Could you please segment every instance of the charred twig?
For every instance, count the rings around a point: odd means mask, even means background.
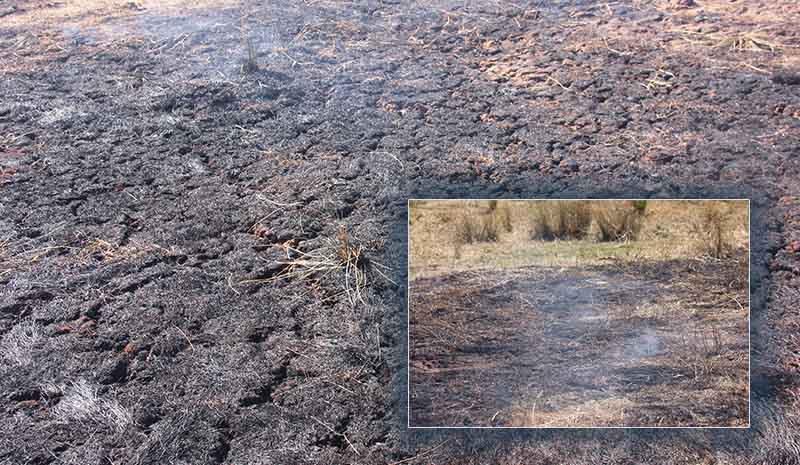
[[[411,457],[395,462],[394,462],[389,465],[399,465],[404,463],[408,463],[422,458],[427,456],[431,454],[443,446],[451,440],[447,439],[434,447],[426,451],[415,456]]]
[[[357,455],[361,455],[346,435],[342,432],[338,432],[332,427],[323,422],[314,416],[309,416],[311,418],[334,434],[343,438],[356,454]]]

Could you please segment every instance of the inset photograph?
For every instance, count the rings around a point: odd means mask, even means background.
[[[749,200],[409,200],[409,240],[409,378],[409,427],[511,427],[534,428],[640,427],[749,427],[749,377]]]

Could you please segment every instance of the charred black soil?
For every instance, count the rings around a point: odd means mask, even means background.
[[[797,91],[797,4],[789,0],[756,7],[749,2],[469,2],[239,2],[54,2],[11,0],[0,4],[0,463],[90,463],[185,464],[394,463],[797,463],[798,315],[800,217],[798,152],[800,95]],[[291,247],[307,252],[318,250],[344,225],[371,259],[404,271],[405,204],[410,194],[453,195],[477,188],[483,196],[616,195],[625,191],[642,197],[716,195],[729,193],[754,198],[753,428],[739,433],[689,432],[628,434],[624,432],[470,436],[462,433],[418,434],[405,429],[405,292],[372,271],[363,304],[351,305],[340,271],[305,279],[266,281],[283,270]],[[389,277],[403,284],[401,270]]]

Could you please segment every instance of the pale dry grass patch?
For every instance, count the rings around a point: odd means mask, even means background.
[[[98,238],[84,240],[81,245],[72,245],[58,241],[36,245],[32,245],[33,241],[26,239],[13,240],[8,239],[0,242],[0,277],[11,274],[32,271],[42,260],[53,260],[61,266],[88,266],[94,264],[111,264],[138,259],[149,254],[156,254],[166,257],[176,255],[176,251],[151,243],[133,242],[123,245],[118,245],[106,240]],[[53,232],[57,232],[58,228],[54,228]]]
[[[156,252],[165,255],[171,255],[173,252],[163,247],[153,244],[146,244],[134,243],[123,245],[117,245],[102,239],[97,238],[87,241],[85,245],[77,250],[77,257],[79,262],[83,264],[87,264],[93,260],[105,263],[112,263],[134,259],[149,253]]]
[[[550,411],[543,408],[546,399],[540,396],[527,406],[517,406],[512,409],[511,416],[511,426],[522,427],[569,427],[573,428],[607,426],[612,425],[617,426],[625,424],[626,410],[635,406],[634,402],[629,399],[621,397],[612,397],[601,399],[591,399],[579,405],[575,405],[555,411]]]
[[[130,411],[113,399],[104,399],[99,396],[97,387],[90,384],[83,379],[59,388],[64,396],[53,410],[54,415],[63,422],[75,422],[94,427],[102,427],[119,431],[123,431],[134,423]]]
[[[193,10],[208,8],[238,7],[242,3],[238,0],[203,0],[188,2],[184,0],[140,0],[133,2],[122,0],[83,0],[79,2],[67,2],[54,4],[50,7],[38,8],[27,8],[3,18],[4,24],[13,27],[29,27],[68,23],[85,27],[101,27],[108,22],[109,17],[125,17],[134,16],[143,12],[150,14],[164,14],[181,15]]]
[[[33,362],[32,350],[43,340],[43,336],[38,325],[32,322],[22,322],[12,327],[11,330],[4,334],[0,340],[0,358],[6,363],[13,367],[22,367],[28,365]]]
[[[783,43],[777,39],[772,37],[767,32],[753,31],[700,32],[682,29],[674,29],[669,32],[677,34],[686,42],[689,44],[712,49],[728,50],[735,52],[775,52],[784,50],[794,47]]]
[[[340,226],[335,237],[326,239],[324,246],[304,252],[291,245],[284,245],[287,259],[277,263],[284,267],[273,276],[261,279],[250,279],[241,281],[240,284],[259,284],[270,283],[280,280],[317,281],[329,275],[337,275],[341,279],[342,291],[333,296],[345,295],[351,305],[366,304],[365,290],[374,277],[379,277],[390,283],[394,283],[388,275],[390,269],[381,263],[366,257],[366,247],[351,234],[345,226]]]
[[[762,27],[781,25],[795,25],[800,23],[800,6],[794,0],[776,0],[768,2],[754,2],[747,0],[700,0],[699,4],[705,12],[719,16],[729,21],[739,21],[762,25]],[[689,9],[688,14],[697,14]],[[670,2],[662,2],[662,6],[669,3]]]
[[[563,226],[569,230],[570,216],[548,215],[543,220],[540,207],[548,201],[499,200],[495,211],[507,216],[509,227],[497,228],[497,237],[489,242],[460,240],[459,225],[463,218],[472,218],[477,225],[491,214],[488,203],[448,201],[414,201],[409,206],[409,232],[410,272],[412,277],[478,268],[485,269],[538,265],[553,266],[580,266],[600,264],[609,259],[626,261],[647,260],[695,259],[704,256],[700,251],[709,240],[709,233],[703,226],[703,213],[709,204],[696,201],[649,200],[642,214],[626,214],[635,210],[623,208],[615,217],[599,216],[603,224],[599,226],[596,216],[584,240],[542,240],[541,225],[546,222],[550,229]],[[724,216],[724,249],[732,252],[748,248],[749,234],[746,201],[721,201],[713,204]],[[582,229],[581,222],[573,222],[576,230]],[[601,207],[601,213],[613,211]],[[613,242],[597,242],[604,238]],[[547,236],[557,235],[552,231]]]

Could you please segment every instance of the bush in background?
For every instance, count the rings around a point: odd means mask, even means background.
[[[602,242],[615,241],[623,241],[636,240],[641,230],[646,208],[646,201],[631,201],[633,202],[615,203],[608,203],[608,205],[597,205],[594,211],[594,218],[597,225],[598,234],[597,239]]]
[[[721,204],[715,203],[710,203],[705,206],[701,215],[700,236],[699,245],[700,253],[716,258],[723,258],[731,248],[727,236],[727,218]]]
[[[462,244],[469,244],[481,242],[497,242],[499,235],[499,225],[494,212],[480,217],[475,217],[467,215],[463,215],[456,225],[456,242]]]
[[[510,210],[508,206],[503,206],[495,211],[496,220],[505,232],[509,232],[509,233],[513,231],[513,226],[511,218],[511,214]]]
[[[589,203],[584,201],[557,201],[544,203],[535,210],[532,223],[531,238],[540,240],[569,239],[582,239],[587,236],[592,222],[592,213]]]

